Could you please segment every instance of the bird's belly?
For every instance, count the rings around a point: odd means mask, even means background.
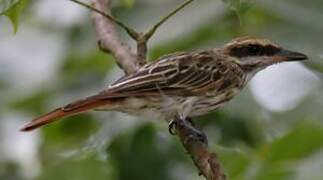
[[[155,118],[153,119],[160,118],[164,118],[166,114],[167,113],[163,111],[163,107],[165,103],[166,105],[166,101],[164,98],[156,97],[129,97],[125,98],[115,102],[116,103],[106,105],[96,109],[96,110],[101,111],[116,111],[125,113],[133,115],[137,115],[144,116],[148,118]]]
[[[226,103],[227,102],[231,100],[238,92],[237,90],[233,89],[232,91],[215,96],[212,97],[208,96],[200,97],[194,104],[192,110],[189,114],[188,116],[192,117],[197,116],[203,115],[215,110]]]
[[[162,118],[169,121],[176,115],[180,115],[184,117],[192,117],[201,115],[206,114],[216,109],[231,99],[239,91],[232,89],[231,91],[221,94],[214,96],[192,96],[188,97],[176,96],[142,97],[129,97],[112,104],[102,107],[97,110],[105,110],[109,111],[113,110],[130,114],[138,115],[142,115],[155,118]]]

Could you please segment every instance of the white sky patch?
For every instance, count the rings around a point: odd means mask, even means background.
[[[48,33],[37,28],[33,28],[29,26],[23,26],[19,32],[15,35],[3,37],[0,37],[0,70],[5,73],[9,82],[8,82],[15,93],[27,93],[31,91],[41,83],[50,79],[55,73],[62,57],[64,55],[65,43],[61,36],[52,33]]]
[[[320,85],[320,79],[312,72],[301,64],[299,63],[285,63],[277,65],[268,68],[260,72],[254,77],[250,83],[251,92],[255,97],[256,101],[262,106],[267,109],[274,112],[280,112],[289,110],[295,107],[302,101],[304,97],[312,92],[316,88]]]
[[[220,1],[215,1],[203,0],[199,3],[196,3],[193,5],[187,7],[179,13],[170,19],[158,29],[158,35],[153,36],[150,42],[152,44],[161,44],[168,41],[172,40],[175,38],[180,37],[184,34],[196,29],[199,24],[203,24],[206,22],[213,22],[216,20],[215,17],[220,18],[225,12],[225,7],[224,3]],[[165,16],[165,12],[169,12],[173,7],[169,7],[169,9],[164,9],[160,16]],[[148,27],[156,21],[148,22]],[[180,21],[180,26],[178,25]]]
[[[41,20],[41,21],[49,23],[53,25],[64,26],[62,27],[71,26],[83,22],[86,17],[90,15],[89,10],[77,4],[67,0],[43,0],[38,2],[37,2],[34,7],[35,16]],[[83,2],[90,4],[87,0],[83,0]]]
[[[21,127],[23,121],[21,120],[26,118],[25,116],[19,115],[16,112],[12,114],[7,114],[1,117],[0,126],[0,135],[1,139],[0,144],[1,149],[0,153],[1,159],[16,162],[22,167],[22,175],[27,178],[32,178],[36,176],[39,172],[40,168],[39,160],[37,155],[38,153],[38,147],[40,144],[40,137],[36,131],[31,133],[25,133],[18,131]]]

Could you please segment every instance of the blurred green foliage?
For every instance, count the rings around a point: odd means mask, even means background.
[[[135,0],[121,0],[121,1],[124,6],[124,7],[129,8],[133,7],[135,2]]]
[[[83,152],[85,141],[102,128],[103,122],[97,117],[90,113],[67,118],[67,119],[41,129],[42,144],[40,145],[39,156],[41,167],[40,174],[34,179],[45,180],[57,179],[68,180],[110,179],[115,180],[147,180],[198,179],[196,169],[176,138],[171,136],[167,132],[167,124],[163,122],[149,122],[121,132],[110,138],[103,152],[90,148],[90,152]],[[293,119],[299,124],[291,123],[286,130],[277,135],[268,135],[265,126],[258,123],[259,117],[249,116],[231,111],[221,110],[196,119],[196,124],[210,135],[210,146],[218,155],[230,180],[293,180],[297,177],[299,166],[309,158],[322,152],[323,140],[323,125],[315,122],[320,120]],[[150,59],[153,60],[162,55],[173,52],[209,47],[219,44],[237,36],[248,35],[256,35],[280,33],[284,31],[271,31],[279,26],[288,27],[287,31],[301,31],[305,34],[309,28],[287,20],[280,14],[275,14],[254,2],[243,0],[223,0],[226,4],[223,14],[209,18],[208,22],[197,25],[192,24],[192,29],[171,40],[156,44],[150,50]],[[90,87],[102,85],[115,64],[112,57],[96,50],[80,52],[74,47],[81,43],[85,36],[94,37],[93,32],[83,32],[82,29],[88,29],[92,24],[84,23],[68,29],[65,35],[69,39],[70,46],[66,55],[56,74],[56,81],[47,84],[24,97],[13,98],[7,103],[10,110],[38,115],[47,111],[56,97],[64,97],[79,91],[84,91]],[[0,179],[23,179],[18,167],[15,163],[3,161],[0,157]],[[145,8],[152,8],[141,1],[123,0],[117,8],[123,10],[123,18],[130,19],[133,14],[127,16],[127,11],[140,7]],[[22,7],[19,7],[19,13],[13,5],[5,11],[16,25]],[[318,1],[304,1],[298,0],[298,4],[310,7],[323,7]],[[174,7],[178,2],[170,2]],[[67,155],[74,151],[76,155]],[[317,179],[323,179],[322,173]],[[153,12],[146,16],[154,16]],[[294,2],[287,1],[292,6]],[[165,128],[158,128],[159,124]],[[259,123],[264,123],[262,118]],[[271,124],[277,123],[271,120]],[[286,39],[291,38],[286,35]],[[323,67],[315,64],[319,68]]]
[[[134,132],[130,134],[125,134],[117,137],[111,142],[110,146],[107,150],[107,154],[111,157],[111,165],[115,168],[116,178],[123,180],[132,179],[136,180],[145,179],[154,179],[159,180],[170,179],[168,172],[167,165],[168,161],[163,158],[168,156],[167,151],[163,151],[159,148],[156,139],[156,129],[152,125],[148,124],[139,128]]]
[[[31,112],[37,114],[44,112],[47,110],[46,107],[48,104],[47,100],[50,95],[51,94],[47,91],[42,89],[43,90],[41,90],[30,95],[24,98],[18,100],[14,100],[8,105],[12,108],[20,111],[24,111]]]
[[[320,149],[323,145],[323,128],[319,126],[312,124],[308,124],[304,123],[296,127],[290,132],[283,137],[274,141],[265,151],[268,153],[266,159],[270,162],[275,162],[293,160],[303,158],[307,156]]]
[[[88,85],[96,85],[104,80],[105,76],[112,66],[113,68],[114,61],[112,57],[108,56],[102,52],[97,50],[88,54],[83,54],[73,53],[67,56],[65,61],[60,70],[60,76],[59,78],[63,80],[62,84],[68,84],[67,88],[71,90],[75,89],[77,90],[83,88],[87,88]]]
[[[252,149],[246,149],[243,151],[236,149],[231,149],[215,146],[215,151],[219,152],[219,155],[223,163],[225,168],[228,172],[230,179],[239,180],[246,179],[254,179],[261,180],[266,179],[270,180],[277,179],[295,179],[296,169],[293,169],[296,167],[297,163],[318,151],[322,148],[322,140],[323,127],[308,123],[302,123],[297,125],[286,134],[278,138],[271,142],[265,142],[259,147]],[[250,169],[254,168],[254,174],[247,174]]]

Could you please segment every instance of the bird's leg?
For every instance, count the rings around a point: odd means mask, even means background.
[[[192,126],[193,124],[193,123],[191,119],[192,118],[186,117],[188,118],[183,118],[179,115],[176,115],[169,123],[168,129],[170,134],[173,135],[177,135],[177,127],[176,127],[178,123],[178,121],[188,121]]]
[[[207,138],[204,132],[196,128],[191,118],[182,118],[178,116],[176,116],[173,122],[175,122],[174,125],[173,124],[176,134],[179,133],[185,135],[182,137],[185,137],[184,142],[185,143],[193,141],[197,141],[202,142],[207,144]]]
[[[168,128],[169,132],[171,135],[175,135],[177,134],[176,132],[176,128],[177,122],[178,120],[182,120],[181,118],[177,117],[175,118],[169,122],[169,124]],[[188,121],[186,122],[190,123],[190,124],[193,128],[195,125],[192,119],[188,117],[183,120],[184,121]]]
[[[225,180],[226,178],[220,166],[219,160],[215,153],[210,152],[208,146],[208,142],[206,134],[200,130],[194,127],[193,121],[189,118],[181,118],[180,116],[176,116],[170,123],[170,132],[174,132],[171,134],[176,134],[179,138],[182,144],[187,152],[191,157],[194,163],[199,170],[199,174],[204,176],[207,180]]]
[[[195,125],[192,118],[188,117],[187,116],[186,121],[188,121],[194,128]]]
[[[169,122],[169,133],[173,135],[177,135],[178,132],[177,131],[185,132],[185,134],[187,134],[185,142],[193,140],[195,138],[195,140],[207,143],[207,138],[204,132],[203,132],[199,130],[194,127],[195,125],[191,118],[187,117],[188,118],[182,118],[179,116],[175,116],[173,120]],[[191,139],[192,137],[193,139]]]

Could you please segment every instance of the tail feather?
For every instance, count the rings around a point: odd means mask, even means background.
[[[103,100],[101,99],[96,98],[96,96],[94,96],[66,105],[65,107],[59,108],[39,117],[35,119],[22,128],[21,131],[30,131],[47,124],[51,123],[60,119],[61,118],[73,115],[93,109],[103,105],[108,104],[112,102],[112,100],[106,99]]]
[[[60,108],[46,114],[35,119],[22,128],[21,131],[30,131],[35,129],[41,126],[48,124],[57,120],[60,118],[67,116],[70,113],[65,112]]]

